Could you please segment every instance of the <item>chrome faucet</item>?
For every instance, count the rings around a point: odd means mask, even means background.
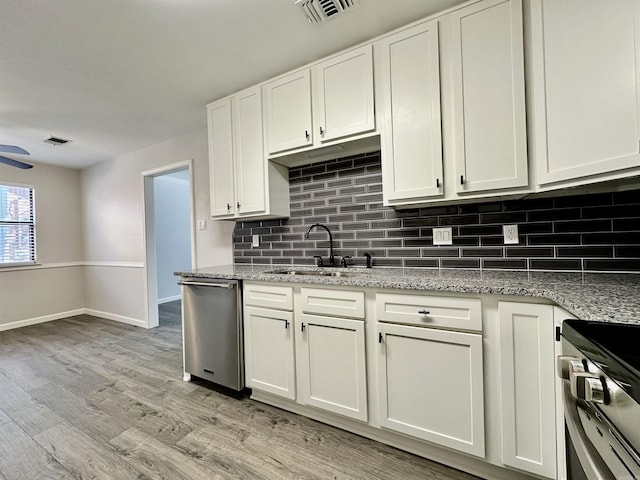
[[[318,227],[324,228],[327,232],[329,237],[330,246],[329,255],[329,264],[334,267],[335,263],[333,249],[333,239],[332,234],[329,228],[325,224],[316,223],[309,227],[304,236],[305,240],[309,238],[309,234],[313,228]]]

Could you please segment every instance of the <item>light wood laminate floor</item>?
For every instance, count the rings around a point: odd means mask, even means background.
[[[276,408],[244,398],[238,400],[219,394],[203,382],[182,382],[180,309],[178,302],[161,307],[161,326],[150,331],[90,316],[79,316],[0,333],[0,480],[81,479],[156,479],[179,480],[218,479],[251,479],[472,480],[476,478],[387,446]]]

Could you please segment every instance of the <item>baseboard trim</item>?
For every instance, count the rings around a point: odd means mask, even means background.
[[[47,322],[69,317],[79,315],[86,313],[86,309],[81,308],[81,309],[72,310],[43,316],[20,320],[2,324],[0,324],[0,331],[10,330],[23,327]]]
[[[123,323],[143,328],[147,328],[147,324],[143,320],[116,314],[92,309],[84,309],[83,313],[94,316]]]
[[[166,297],[158,299],[158,304],[162,304],[167,303],[178,300],[181,300],[182,296],[180,295],[174,295],[176,296]]]
[[[3,324],[0,324],[0,331],[4,331],[47,322],[84,314],[94,316],[127,324],[143,328],[147,328],[147,324],[143,320],[96,310],[84,308],[73,310],[37,317],[15,321]]]

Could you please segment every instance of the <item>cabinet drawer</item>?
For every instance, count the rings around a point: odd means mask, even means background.
[[[424,295],[417,295],[378,293],[376,297],[376,312],[378,321],[400,323],[423,326],[449,328],[482,331],[481,300],[474,298],[452,297],[443,297]]]
[[[244,304],[249,306],[264,307],[292,311],[293,309],[293,301],[292,288],[287,286],[280,286],[246,283],[244,285]]]
[[[364,292],[322,289],[301,288],[302,306],[302,311],[306,313],[355,318],[364,318]]]

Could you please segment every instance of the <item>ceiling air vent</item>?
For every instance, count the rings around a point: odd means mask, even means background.
[[[332,19],[341,14],[355,7],[359,6],[359,0],[296,0],[295,4],[301,7],[310,23],[320,23]]]
[[[63,145],[70,142],[70,140],[63,139],[58,137],[53,137],[53,136],[45,140],[43,140],[44,142],[55,146],[58,145]]]

